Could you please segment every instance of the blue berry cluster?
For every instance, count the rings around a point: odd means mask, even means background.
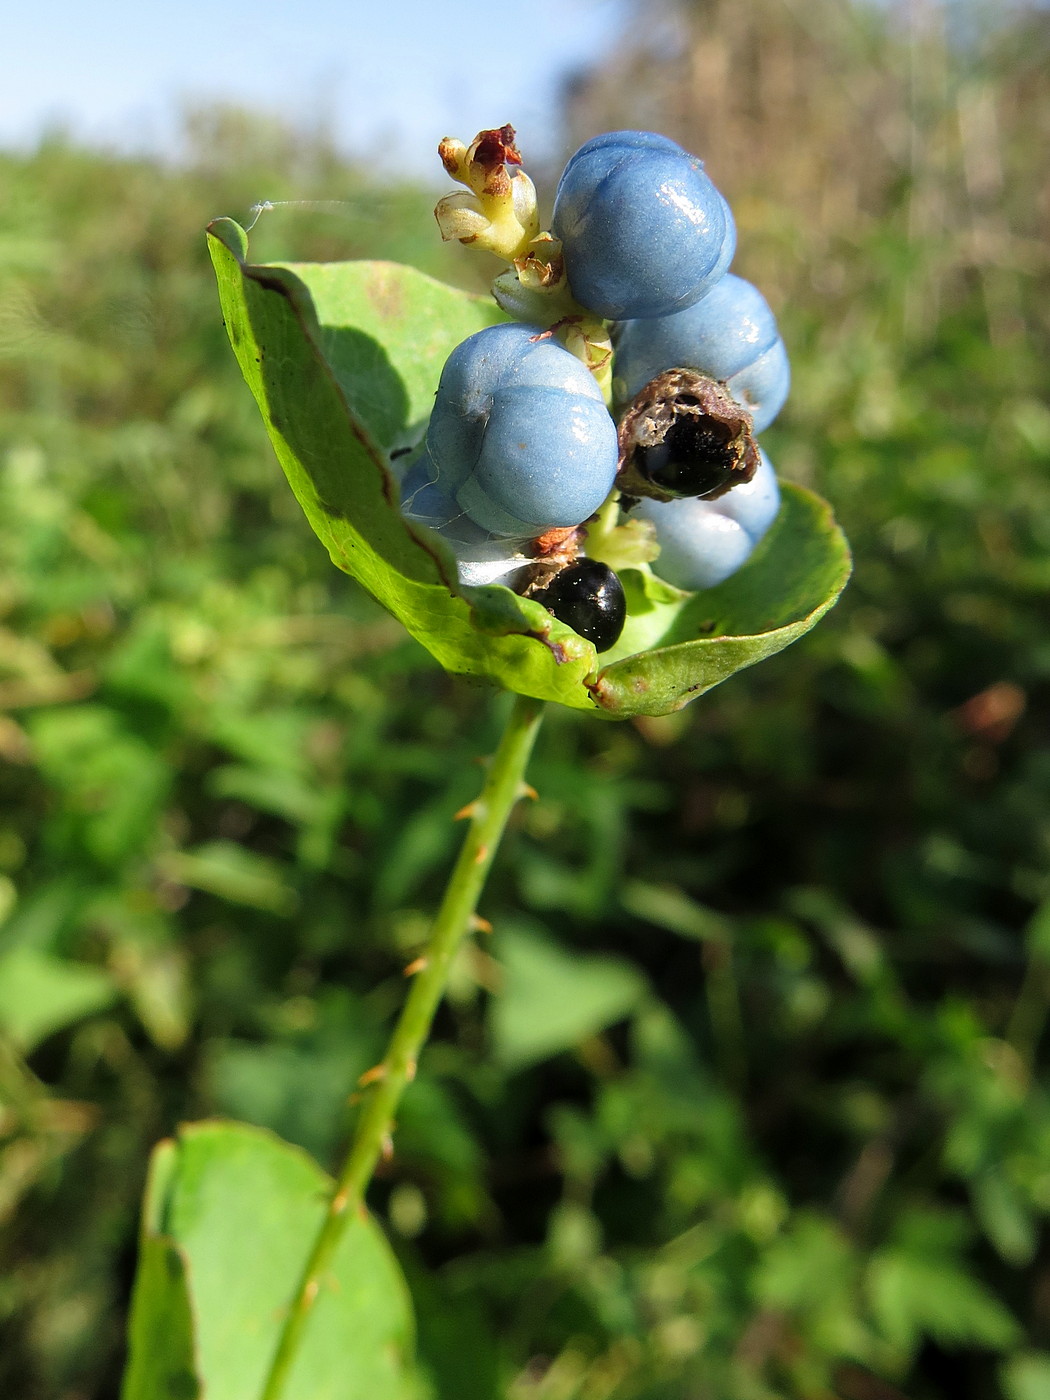
[[[569,160],[557,189],[550,233],[538,233],[534,190],[519,166],[511,127],[481,134],[470,148],[446,140],[440,149],[446,169],[472,192],[447,196],[436,210],[443,234],[500,253],[513,267],[493,288],[498,302],[519,320],[480,331],[458,346],[444,367],[424,442],[401,480],[404,513],[437,529],[453,545],[464,583],[505,582],[538,599],[601,648],[613,645],[624,622],[623,592],[610,566],[587,555],[587,523],[602,509],[604,553],[625,565],[609,538],[607,502],[616,491],[622,516],[651,522],[658,548],[649,548],[655,574],[681,589],[696,590],[720,583],[742,565],[775,518],[779,502],[775,473],[753,437],[772,422],[788,395],[789,365],[775,319],[757,288],[728,272],[737,241],[731,210],[696,158],[662,135],[633,131],[607,133],[588,142]]]

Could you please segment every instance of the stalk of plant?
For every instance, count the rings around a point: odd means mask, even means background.
[[[426,950],[410,967],[414,982],[382,1060],[363,1077],[362,1085],[367,1095],[320,1231],[315,1240],[281,1332],[261,1400],[280,1400],[295,1364],[309,1317],[348,1221],[364,1208],[364,1196],[381,1155],[388,1151],[402,1094],[415,1076],[417,1063],[444,992],[453,957],[467,933],[478,926],[476,907],[514,804],[530,791],[524,783],[525,770],[542,717],[543,703],[524,696],[516,696],[498,748],[491,760],[481,795],[465,810],[471,824],[442,900]]]

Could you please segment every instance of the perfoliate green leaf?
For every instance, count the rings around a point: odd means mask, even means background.
[[[198,1400],[202,1393],[202,1378],[195,1347],[194,1328],[187,1278],[187,1257],[177,1242],[165,1233],[165,1212],[172,1180],[178,1170],[178,1150],[174,1141],[162,1141],[152,1153],[144,1199],[134,1294],[128,1328],[128,1362],[123,1379],[122,1400]]]
[[[659,715],[672,712],[737,672],[780,651],[810,630],[837,600],[850,574],[849,548],[826,503],[810,491],[785,482],[780,513],[771,529],[743,569],[718,587],[657,602],[650,588],[642,605],[637,570],[623,578],[629,601],[629,618],[621,639],[603,659],[604,665],[590,687],[593,696],[609,713]]]
[[[388,453],[420,439],[444,361],[462,339],[503,317],[493,302],[445,286],[410,268],[387,263],[253,265],[246,262],[247,235],[226,218],[210,225],[209,239],[226,325],[242,371],[259,405],[279,460],[312,527],[338,566],[358,579],[449,670],[486,679],[511,690],[612,717],[667,714],[744,667],[775,653],[806,632],[835,601],[849,574],[848,549],[826,506],[806,490],[787,486],[780,518],[752,561],[726,585],[692,596],[652,585],[643,573],[629,570],[625,579],[631,616],[615,650],[599,660],[591,645],[536,604],[500,586],[467,589],[459,584],[454,558],[437,534],[403,520]]]
[[[122,1400],[257,1400],[276,1346],[280,1329],[329,1200],[331,1183],[308,1155],[261,1130],[237,1123],[209,1122],[183,1127],[176,1142],[163,1143],[155,1152],[144,1207],[142,1240],[129,1329],[129,1360]],[[349,1221],[329,1276],[323,1281],[285,1392],[286,1400],[409,1400],[419,1394],[411,1366],[413,1326],[405,1283],[385,1240],[369,1217]]]

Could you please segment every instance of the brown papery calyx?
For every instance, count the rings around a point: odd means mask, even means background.
[[[752,478],[760,461],[750,413],[733,398],[724,384],[694,370],[678,368],[663,372],[643,387],[623,416],[618,429],[620,453],[617,486],[626,497],[643,496],[665,501],[687,497],[712,500]]]
[[[527,586],[518,590],[528,597],[535,590],[545,587],[557,573],[574,563],[578,558],[587,533],[585,526],[572,527],[553,527],[532,541],[525,552],[531,555],[533,562],[526,577]]]

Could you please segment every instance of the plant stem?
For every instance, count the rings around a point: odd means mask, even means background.
[[[524,773],[543,713],[542,702],[517,696],[479,798],[463,812],[470,815],[470,826],[438,912],[428,946],[415,965],[413,984],[382,1061],[367,1074],[367,1097],[320,1229],[311,1251],[278,1343],[260,1400],[280,1400],[301,1345],[307,1320],[348,1222],[363,1210],[365,1192],[381,1155],[390,1148],[395,1116],[402,1094],[415,1075],[417,1062],[445,988],[451,962],[465,934],[475,926],[477,904],[512,808],[525,791]]]

